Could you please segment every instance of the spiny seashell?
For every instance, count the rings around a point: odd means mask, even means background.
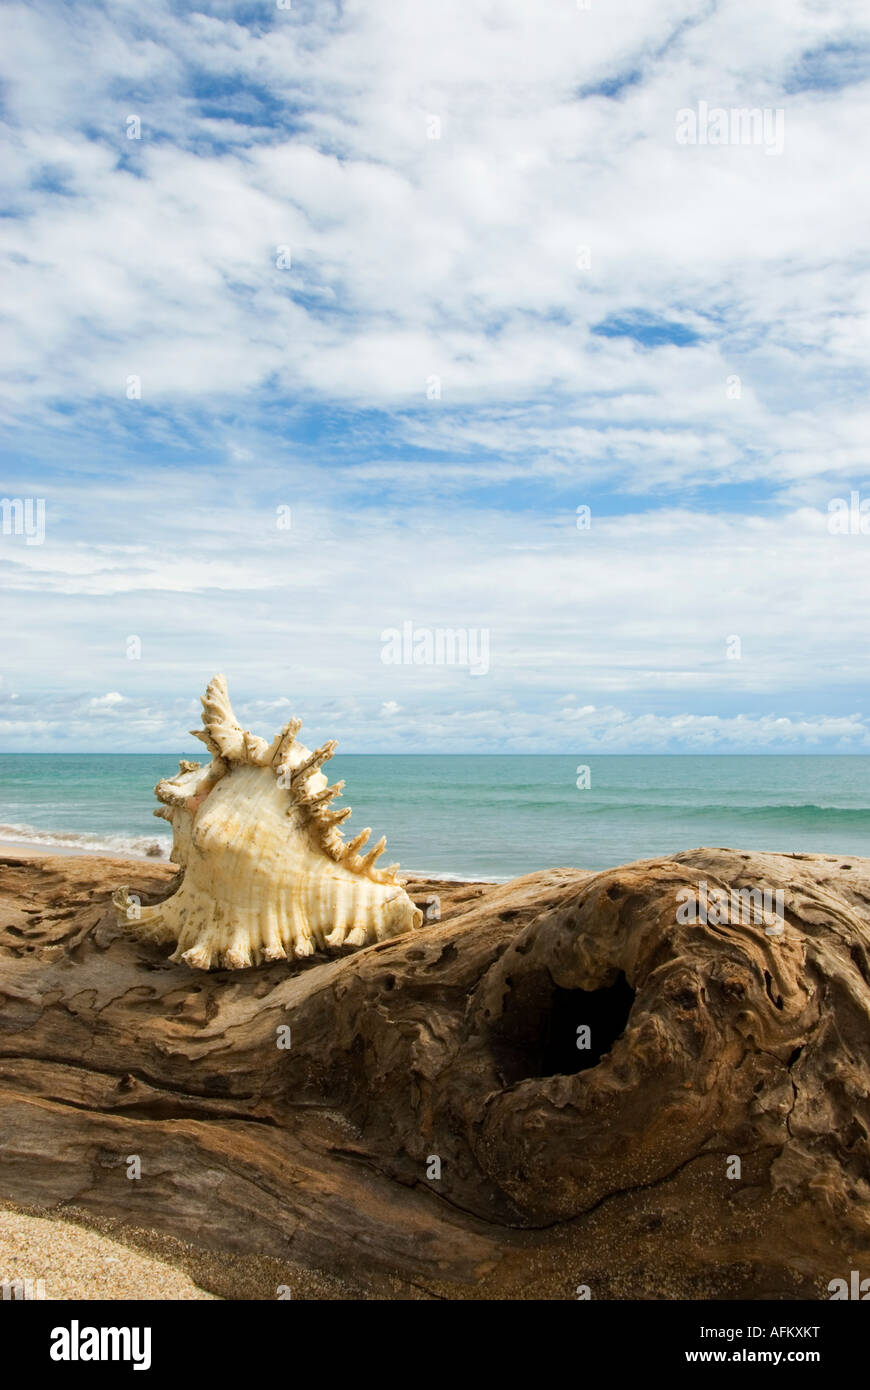
[[[231,710],[224,676],[213,678],[202,701],[204,731],[193,731],[213,756],[208,766],[183,760],[176,776],[159,782],[154,792],[163,805],[154,812],[172,823],[173,832],[172,860],[185,868],[179,890],[156,907],[141,907],[124,886],[113,895],[119,918],[140,938],[177,944],[171,958],[198,969],[247,967],[263,962],[307,957],[319,951],[361,946],[419,928],[423,919],[396,876],[397,863],[382,869],[374,867],[385,846],[384,837],[363,856],[359,852],[371,832],[367,828],[346,843],[338,826],[351,814],[350,808],[330,809],[345,783],[329,786],[319,767],[332,757],[337,743],[330,741],[312,752],[296,739],[302,721],[291,719],[270,743],[241,729]]]

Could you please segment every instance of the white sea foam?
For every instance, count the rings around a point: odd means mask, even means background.
[[[161,835],[139,835],[42,830],[27,824],[0,824],[0,843],[66,854],[108,854],[126,857],[135,857],[167,860],[171,846],[171,838]]]
[[[512,881],[512,875],[495,876],[491,875],[483,875],[457,874],[440,870],[426,870],[410,868],[402,866],[399,871],[401,877],[405,878],[440,880],[446,882],[477,884],[477,883],[504,884]]]

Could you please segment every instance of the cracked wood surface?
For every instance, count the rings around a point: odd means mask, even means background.
[[[558,868],[499,885],[410,880],[408,893],[421,908],[437,893],[442,917],[421,932],[335,959],[204,974],[167,961],[169,948],[140,943],[115,925],[109,896],[124,881],[148,903],[168,893],[172,867],[145,862],[5,853],[0,863],[0,1201],[116,1229],[159,1232],[186,1244],[188,1266],[209,1251],[204,1286],[225,1296],[273,1298],[280,1282],[302,1297],[573,1297],[586,1284],[594,1297],[827,1297],[827,1282],[857,1268],[869,1274],[870,860],[701,849],[596,874]],[[680,924],[677,893],[714,886],[783,889],[786,931],[776,939],[754,924]],[[574,1033],[596,1001],[613,1012],[613,1041],[597,1064],[580,1071]],[[616,1017],[623,976],[631,1011]],[[130,1155],[141,1159],[141,1179],[127,1178]],[[732,1155],[742,1160],[738,1181],[725,1175]]]

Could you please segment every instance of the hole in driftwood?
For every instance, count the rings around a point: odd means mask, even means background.
[[[621,971],[613,985],[592,991],[570,990],[558,987],[554,990],[540,1072],[541,1076],[576,1073],[594,1067],[624,1032],[635,995]]]
[[[555,987],[547,969],[526,974],[514,984],[511,976],[504,981],[509,991],[502,1016],[492,1025],[490,1039],[494,1059],[504,1084],[509,1085],[531,1078],[573,1074],[596,1066],[624,1031],[635,996],[621,971],[612,985],[589,991]]]

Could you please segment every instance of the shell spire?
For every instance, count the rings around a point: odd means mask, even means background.
[[[296,737],[302,726],[302,720],[297,717],[287,722],[278,733],[270,746],[271,758],[272,762],[280,774],[295,742]]]
[[[345,784],[344,781],[340,781],[319,792],[302,797],[299,804],[311,809],[323,805],[327,805],[334,798],[340,796]]]
[[[247,762],[259,765],[264,763],[271,747],[261,738],[242,729],[236,720],[231,706],[224,675],[218,675],[213,678],[201,700],[203,707],[202,721],[204,726],[203,730],[191,730],[190,733],[204,743],[213,756],[231,762]]]
[[[384,836],[362,857],[358,853],[372,831],[365,829],[346,844],[339,828],[351,814],[350,807],[331,807],[346,785],[341,780],[330,786],[320,767],[332,758],[338,743],[330,739],[312,752],[297,740],[302,720],[289,719],[270,743],[242,728],[232,710],[225,678],[221,674],[212,679],[202,700],[202,730],[193,731],[213,756],[208,765],[182,759],[176,776],[162,780],[154,790],[161,805],[154,813],[173,824],[173,860],[185,870],[176,893],[155,907],[142,907],[121,887],[113,898],[121,921],[138,937],[175,943],[172,958],[195,968],[244,968],[264,962],[300,958],[346,946],[358,947],[420,928],[423,918],[397,877],[397,863],[380,870],[374,867],[385,846]]]
[[[317,749],[301,762],[293,771],[291,775],[291,787],[294,789],[304,783],[312,772],[318,772],[323,763],[332,758],[338,745],[336,740],[330,740],[321,747]]]

